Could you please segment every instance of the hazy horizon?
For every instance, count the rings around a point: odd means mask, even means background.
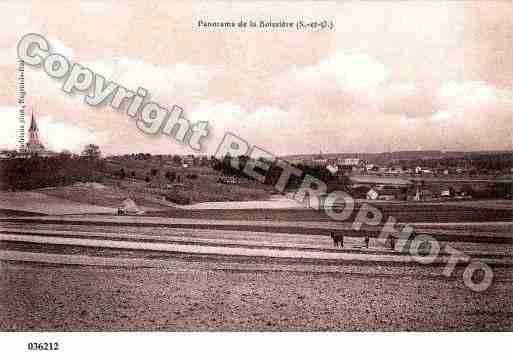
[[[190,121],[209,121],[212,135],[206,142],[205,155],[214,153],[226,130],[278,156],[326,153],[375,153],[405,151],[512,151],[513,145],[513,3],[501,1],[423,2],[314,2],[278,3],[212,2],[162,3],[151,1],[122,4],[90,1],[72,1],[64,3],[6,2],[0,15],[4,28],[0,43],[0,76],[4,85],[0,90],[0,115],[5,126],[0,135],[0,148],[17,148],[16,87],[16,44],[25,33],[36,32],[51,40],[53,50],[134,91],[139,87],[146,87],[152,100],[170,109],[175,105],[181,106]],[[168,137],[143,135],[123,110],[117,111],[107,106],[93,108],[83,103],[81,93],[70,97],[61,90],[62,82],[50,79],[44,71],[26,66],[27,118],[34,107],[42,139],[50,150],[79,152],[88,143],[97,143],[105,154],[151,153],[156,154],[186,154],[194,152]],[[334,31],[199,29],[196,21],[238,21],[242,18],[258,20],[324,19],[335,23]]]

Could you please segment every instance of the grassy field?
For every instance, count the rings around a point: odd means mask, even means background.
[[[217,182],[221,174],[208,166],[198,166],[182,167],[161,163],[157,160],[149,161],[141,161],[131,160],[122,162],[108,162],[106,167],[110,174],[116,175],[122,168],[128,176],[124,179],[118,178],[111,179],[105,183],[135,193],[150,193],[158,197],[165,197],[171,202],[179,204],[189,204],[203,202],[236,201],[264,200],[269,198],[271,189],[257,182],[242,178],[237,184],[224,184]],[[175,177],[172,181],[165,177],[167,173],[171,173]]]
[[[507,209],[475,208],[470,207],[453,205],[432,205],[407,203],[395,204],[380,203],[372,205],[381,210],[385,218],[392,215],[398,222],[465,222],[488,221],[513,221],[513,209]],[[150,215],[153,216],[188,218],[222,219],[241,220],[264,220],[287,221],[335,221],[323,211],[308,209],[251,209],[239,210],[235,209],[215,210],[185,210],[173,209],[160,212],[155,212]],[[355,210],[347,222],[353,221],[359,208],[357,205]]]
[[[21,217],[36,216],[40,216],[43,214],[32,212],[15,210],[5,209],[0,208],[0,217]]]
[[[48,188],[41,189],[36,191],[50,196],[80,203],[117,208],[126,198],[132,198],[139,207],[164,210],[169,207],[160,204],[157,200],[150,195],[128,190],[114,186],[108,186],[97,183],[79,183],[74,185],[62,187]]]

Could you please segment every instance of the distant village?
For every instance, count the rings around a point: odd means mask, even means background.
[[[309,166],[326,168],[333,176],[348,176],[351,180],[351,188],[354,197],[372,200],[411,200],[418,201],[427,200],[470,199],[474,197],[489,198],[503,198],[510,199],[512,195],[511,183],[513,178],[513,153],[467,155],[463,153],[453,154],[444,154],[438,151],[428,152],[407,151],[394,155],[394,153],[363,155],[367,157],[374,157],[374,163],[369,159],[364,159],[356,157],[342,157],[331,155],[319,155],[292,156],[289,162],[297,166]]]
[[[283,156],[289,163],[303,169],[310,169],[315,173],[323,176],[323,180],[334,186],[340,185],[341,189],[349,191],[356,198],[371,200],[395,201],[422,201],[465,200],[475,198],[491,198],[512,199],[513,152],[475,152],[447,153],[440,151],[404,151],[397,152],[370,154],[324,154]],[[131,154],[104,156],[102,167],[107,181],[112,180],[122,180],[125,186],[153,189],[165,194],[169,190],[176,192],[187,187],[194,189],[192,183],[200,177],[225,185],[236,186],[250,186],[244,176],[217,168],[217,172],[211,173],[200,168],[216,169],[216,160],[213,156],[201,155],[153,155],[149,153],[135,153]],[[55,152],[46,148],[40,136],[36,119],[32,114],[26,143],[17,151],[0,151],[0,160],[37,157],[44,158],[54,158],[59,156],[101,156],[98,146],[92,145],[79,155],[74,155],[68,152]]]

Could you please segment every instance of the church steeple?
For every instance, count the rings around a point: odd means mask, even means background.
[[[28,133],[28,141],[26,145],[26,148],[27,152],[42,152],[46,150],[41,142],[39,135],[39,132],[36,120],[33,112],[32,110],[31,118],[31,122]]]
[[[33,112],[32,111],[31,118],[31,124],[29,130],[29,132],[38,132],[37,124],[35,120]]]

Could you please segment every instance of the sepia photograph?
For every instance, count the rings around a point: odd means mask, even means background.
[[[80,346],[81,337],[105,355],[122,343],[181,343],[185,351],[176,356],[201,357],[194,350],[213,356],[221,342],[236,341],[239,355],[253,345],[255,357],[279,357],[289,340],[300,355],[332,356],[350,342],[377,355],[393,341],[405,351],[406,332],[424,333],[416,347],[442,336],[465,332],[461,346],[469,349],[481,339],[475,332],[495,333],[505,346],[513,329],[513,1],[203,1],[15,0],[0,2],[0,124],[0,335],[20,354],[47,351],[63,354],[88,350]],[[364,355],[358,349],[345,355]],[[311,340],[309,349],[298,349]]]

